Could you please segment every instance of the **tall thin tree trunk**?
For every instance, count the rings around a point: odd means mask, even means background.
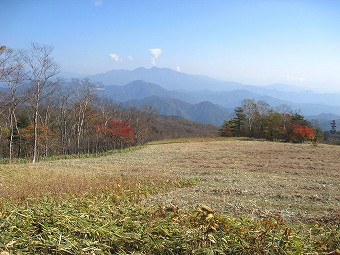
[[[48,129],[49,115],[49,106],[47,106],[44,120],[44,129],[45,141],[44,156],[46,157],[48,156],[49,146],[49,140],[48,133],[49,127]]]
[[[13,116],[13,109],[10,109],[10,132],[9,149],[9,161],[11,164],[13,149],[13,142],[14,132],[14,128],[13,121],[14,123]]]
[[[36,95],[36,100],[34,116],[34,139],[33,156],[32,163],[35,163],[38,155],[38,124],[39,106],[39,92],[40,94],[39,88],[39,84],[38,86],[38,91]]]

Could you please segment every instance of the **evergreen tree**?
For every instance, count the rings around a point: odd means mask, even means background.
[[[229,137],[233,136],[233,132],[230,121],[225,120],[222,126],[219,130],[220,136],[225,137]]]
[[[336,132],[336,122],[337,121],[333,120],[331,122],[331,127],[330,134],[335,134]]]
[[[234,117],[230,122],[230,126],[234,136],[242,136],[244,135],[244,131],[246,116],[242,107],[236,107],[234,111],[235,113]]]

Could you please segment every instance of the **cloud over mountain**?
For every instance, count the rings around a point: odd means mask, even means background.
[[[119,55],[114,53],[110,53],[109,55],[111,59],[117,62],[122,62],[123,61]]]
[[[156,59],[161,55],[162,51],[160,48],[150,48],[149,50],[152,56],[151,60],[151,64],[155,66],[156,64]]]

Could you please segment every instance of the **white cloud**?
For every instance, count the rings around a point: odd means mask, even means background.
[[[134,59],[133,56],[128,56],[127,58],[131,61],[135,60]]]
[[[92,0],[92,2],[93,2],[95,6],[101,6],[103,2],[103,0]]]
[[[162,52],[163,51],[159,48],[150,48],[150,53],[156,58],[160,57],[159,56]]]
[[[150,48],[149,50],[152,56],[151,60],[151,64],[153,65],[156,65],[156,59],[161,55],[162,51],[160,48]]]
[[[177,66],[176,69],[177,72],[180,72],[181,70],[179,66]]]
[[[123,61],[120,57],[120,56],[114,53],[110,53],[112,54],[109,54],[110,58],[113,60],[117,62],[122,62]]]
[[[302,77],[295,76],[293,75],[287,74],[286,77],[287,80],[292,81],[298,82],[302,82],[306,81],[306,78]]]

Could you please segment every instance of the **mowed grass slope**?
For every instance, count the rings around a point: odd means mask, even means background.
[[[142,153],[157,154],[160,158],[156,160],[161,165],[167,165],[165,173],[190,178],[194,177],[200,180],[199,185],[169,192],[150,199],[152,201],[168,203],[172,201],[182,206],[191,207],[198,203],[204,203],[224,213],[232,214],[249,213],[256,215],[270,211],[280,212],[288,220],[305,220],[317,218],[330,219],[340,219],[340,146],[320,145],[316,147],[306,144],[277,143],[262,141],[232,141],[197,142],[178,144],[168,144],[161,146],[150,146]]]
[[[194,139],[161,144],[150,144],[140,149],[96,158],[71,159],[29,164],[0,165],[0,250],[11,253],[62,254],[175,254],[289,254],[295,253],[336,254],[340,238],[340,147],[324,145],[314,147],[309,144],[293,144],[239,140]]]

